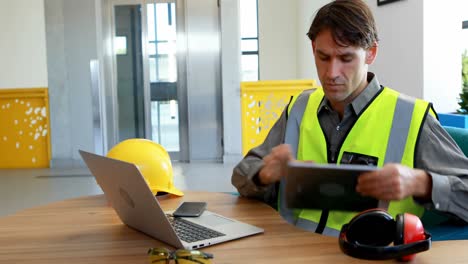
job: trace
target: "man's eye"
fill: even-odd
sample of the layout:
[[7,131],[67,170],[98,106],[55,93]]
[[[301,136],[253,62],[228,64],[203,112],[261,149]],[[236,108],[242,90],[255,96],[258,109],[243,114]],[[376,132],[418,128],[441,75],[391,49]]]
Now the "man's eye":
[[344,62],[350,62],[354,59],[350,56],[344,56],[346,57],[342,57],[341,60]]

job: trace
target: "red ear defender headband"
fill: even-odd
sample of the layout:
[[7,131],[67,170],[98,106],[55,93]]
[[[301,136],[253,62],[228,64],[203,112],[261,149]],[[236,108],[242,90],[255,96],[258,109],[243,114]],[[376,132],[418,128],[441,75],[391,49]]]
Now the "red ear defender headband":
[[[416,253],[428,250],[431,245],[431,235],[425,232],[424,228],[420,220],[417,216],[407,213],[397,215],[395,220],[386,211],[379,209],[372,209],[360,213],[353,218],[350,222],[342,227],[339,237],[339,244],[342,251],[346,254],[357,258],[374,260],[395,259],[406,261],[412,260]],[[388,245],[393,242],[393,246]]]

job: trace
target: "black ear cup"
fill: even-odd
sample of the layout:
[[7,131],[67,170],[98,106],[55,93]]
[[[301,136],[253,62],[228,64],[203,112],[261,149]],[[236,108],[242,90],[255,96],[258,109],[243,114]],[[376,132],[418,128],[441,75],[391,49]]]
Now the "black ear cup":
[[392,217],[392,216],[384,211],[375,211],[364,214],[359,215],[349,222],[347,237],[350,243],[355,243],[373,246],[385,246],[391,243],[394,239],[395,222]]
[[[412,259],[415,253],[421,252],[429,249],[431,244],[431,238],[430,234],[424,232],[424,229],[418,217],[407,213],[398,215],[395,220],[386,211],[379,209],[372,209],[361,213],[357,215],[347,224],[343,225],[339,237],[339,242],[340,248],[344,253],[353,257],[373,260],[398,259],[407,261]],[[409,220],[404,220],[409,216]]]

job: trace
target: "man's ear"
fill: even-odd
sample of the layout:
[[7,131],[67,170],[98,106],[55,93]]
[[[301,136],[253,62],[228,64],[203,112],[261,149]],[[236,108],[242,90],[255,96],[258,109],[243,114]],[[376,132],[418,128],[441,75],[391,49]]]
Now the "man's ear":
[[315,42],[313,41],[311,41],[312,46],[312,50],[313,54],[315,54],[315,50],[316,46],[315,48]]
[[365,63],[369,65],[373,63],[376,58],[378,50],[378,43],[374,43],[374,45],[368,49],[366,51],[366,56]]

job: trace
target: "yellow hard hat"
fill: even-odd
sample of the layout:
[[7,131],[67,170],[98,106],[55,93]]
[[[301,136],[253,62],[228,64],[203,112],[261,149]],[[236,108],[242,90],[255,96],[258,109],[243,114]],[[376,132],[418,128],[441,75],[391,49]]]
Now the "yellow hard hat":
[[182,191],[178,190],[173,183],[173,171],[169,155],[165,149],[160,145],[148,139],[135,138],[124,140],[116,145],[107,153],[107,157],[132,163],[136,165],[148,184],[151,190],[155,195],[159,192],[165,192],[180,196],[184,195]]

